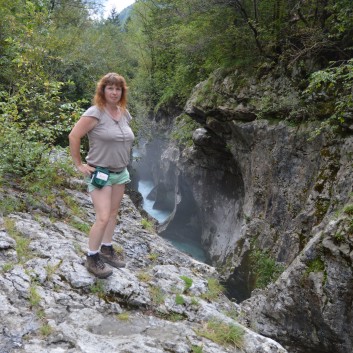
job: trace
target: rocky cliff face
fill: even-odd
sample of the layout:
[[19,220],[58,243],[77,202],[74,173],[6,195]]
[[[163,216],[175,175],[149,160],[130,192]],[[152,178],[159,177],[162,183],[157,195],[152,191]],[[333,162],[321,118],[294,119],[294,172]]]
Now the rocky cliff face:
[[[84,261],[88,235],[78,229],[77,225],[90,224],[95,220],[91,202],[86,192],[79,191],[81,183],[75,182],[72,188],[53,193],[56,201],[49,206],[44,203],[34,205],[30,195],[8,187],[0,189],[0,203],[3,207],[0,218],[0,353],[137,353],[189,353],[193,352],[214,353],[240,352],[253,353],[287,353],[285,349],[273,340],[260,335],[237,322],[234,315],[239,315],[240,307],[230,301],[218,290],[210,290],[210,278],[217,280],[218,276],[215,268],[199,262],[180,252],[161,238],[152,230],[148,231],[142,227],[142,217],[128,196],[124,196],[119,220],[114,235],[114,245],[124,249],[128,267],[122,269],[115,269],[113,275],[105,280],[98,280],[85,270]],[[236,341],[232,334],[227,342],[217,343],[205,337],[205,328],[211,321],[224,328],[238,327],[243,334],[243,339]],[[72,215],[72,210],[66,206],[62,197],[71,199],[81,211],[80,218]],[[20,212],[8,212],[16,200],[27,207]],[[65,221],[70,217],[76,221],[71,224]]]
[[263,83],[249,82],[245,84],[235,73],[224,75],[218,72],[196,87],[185,108],[186,113],[203,126],[193,133],[194,147],[181,149],[173,143],[162,155],[161,161],[162,171],[160,181],[166,186],[166,179],[176,181],[169,191],[176,190],[174,215],[183,212],[182,196],[191,195],[196,205],[193,216],[201,226],[201,241],[213,264],[219,268],[228,284],[230,294],[241,301],[249,297],[260,275],[253,270],[254,254],[263,254],[288,268],[275,283],[259,294],[255,294],[242,305],[249,314],[249,319],[259,331],[284,343],[290,352],[311,353],[352,352],[353,336],[348,328],[352,326],[353,310],[351,304],[353,299],[352,282],[352,250],[353,224],[351,219],[353,204],[353,168],[352,164],[353,136],[334,136],[327,133],[314,135],[315,123],[299,124],[297,119],[294,125],[285,120],[280,121],[263,119],[259,115],[259,106],[277,94],[279,102],[272,110],[268,106],[267,115],[275,117],[281,108],[280,114],[301,114],[295,107],[297,94],[287,79]]

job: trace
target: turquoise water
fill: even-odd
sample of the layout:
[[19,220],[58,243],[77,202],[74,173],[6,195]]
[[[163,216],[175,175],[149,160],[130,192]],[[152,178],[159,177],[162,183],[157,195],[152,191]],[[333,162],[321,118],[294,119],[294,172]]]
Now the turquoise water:
[[[156,219],[159,223],[163,223],[169,216],[171,212],[155,209],[153,208],[154,202],[153,200],[148,200],[147,197],[153,189],[154,185],[152,181],[144,180],[140,180],[138,183],[138,190],[143,197],[143,203],[142,207],[149,215]],[[183,252],[188,254],[195,259],[202,262],[206,262],[206,257],[204,252],[200,245],[194,242],[185,242],[174,238],[164,237],[163,238],[169,241],[174,247]],[[183,235],[179,238],[188,238]]]
[[138,191],[142,194],[143,198],[143,209],[160,223],[162,223],[167,219],[171,212],[155,209],[153,208],[154,202],[153,200],[148,200],[147,197],[148,195],[152,190],[154,186],[152,181],[140,180],[138,184]]
[[188,254],[195,259],[202,262],[206,262],[206,257],[204,251],[202,250],[198,244],[187,243],[179,241],[166,238],[168,241],[172,243],[175,247],[176,248],[181,251]]

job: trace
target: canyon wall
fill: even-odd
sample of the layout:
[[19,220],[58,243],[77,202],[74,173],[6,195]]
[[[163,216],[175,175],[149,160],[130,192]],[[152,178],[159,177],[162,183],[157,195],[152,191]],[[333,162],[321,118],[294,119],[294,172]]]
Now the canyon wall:
[[[352,247],[353,227],[350,210],[353,200],[352,192],[353,172],[352,162],[353,140],[351,134],[335,135],[326,131],[317,134],[318,122],[302,122],[298,119],[272,119],[258,115],[265,97],[276,95],[285,103],[278,105],[293,113],[298,95],[288,79],[246,83],[235,73],[216,73],[196,87],[185,108],[185,112],[201,125],[193,134],[193,146],[184,148],[173,141],[161,155],[161,171],[158,182],[169,194],[169,200],[174,192],[174,217],[179,213],[190,214],[189,221],[201,225],[201,242],[212,263],[222,274],[230,295],[244,302],[245,317],[261,332],[284,343],[290,352],[311,353],[351,352],[353,335],[343,328],[352,325],[352,262],[353,256]],[[286,269],[274,284],[255,292],[257,274],[252,269],[253,254],[260,251]],[[194,200],[195,210],[185,212],[183,200],[186,196]],[[269,115],[277,116],[273,110]]]

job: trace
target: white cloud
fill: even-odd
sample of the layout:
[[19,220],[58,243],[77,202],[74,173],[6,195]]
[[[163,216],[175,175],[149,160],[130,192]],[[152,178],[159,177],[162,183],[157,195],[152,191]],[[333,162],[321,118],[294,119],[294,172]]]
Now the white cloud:
[[104,5],[104,17],[105,17],[109,16],[110,12],[114,7],[119,14],[121,11],[135,2],[135,0],[107,0],[105,4]]

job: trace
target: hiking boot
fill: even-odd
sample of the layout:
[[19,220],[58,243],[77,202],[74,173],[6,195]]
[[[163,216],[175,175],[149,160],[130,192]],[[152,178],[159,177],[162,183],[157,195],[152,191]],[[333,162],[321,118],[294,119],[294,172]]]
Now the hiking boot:
[[102,245],[100,251],[100,256],[102,260],[103,261],[116,268],[120,268],[125,267],[126,264],[123,260],[123,256],[118,254],[117,253],[113,247],[114,246],[110,246]]
[[94,275],[99,278],[106,278],[110,276],[113,272],[111,268],[104,263],[100,257],[99,253],[92,255],[87,255],[86,266],[87,270]]

